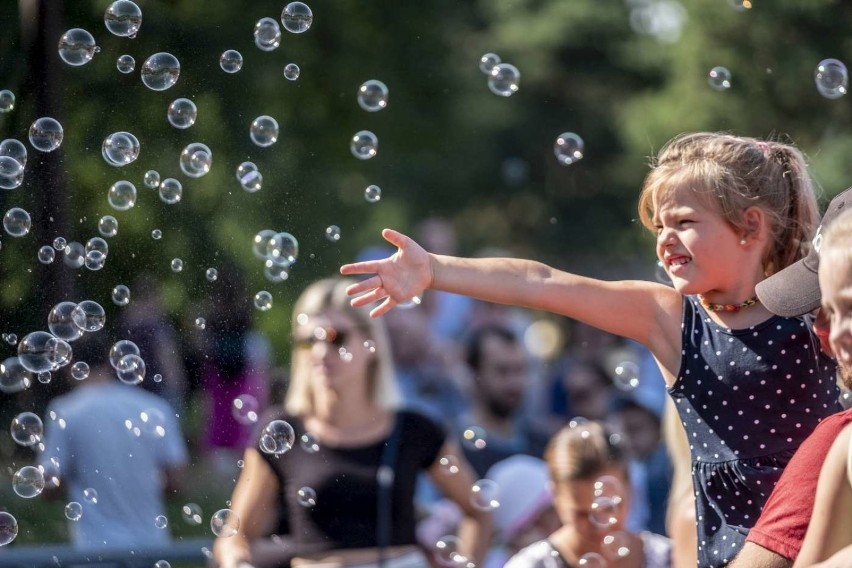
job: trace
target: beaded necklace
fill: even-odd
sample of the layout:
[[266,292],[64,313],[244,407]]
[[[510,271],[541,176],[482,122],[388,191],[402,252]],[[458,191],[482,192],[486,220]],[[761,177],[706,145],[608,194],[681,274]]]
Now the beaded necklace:
[[698,294],[698,298],[701,304],[705,309],[716,312],[737,312],[743,309],[746,309],[756,304],[760,301],[756,295],[749,299],[739,304],[715,304],[710,302],[702,296]]

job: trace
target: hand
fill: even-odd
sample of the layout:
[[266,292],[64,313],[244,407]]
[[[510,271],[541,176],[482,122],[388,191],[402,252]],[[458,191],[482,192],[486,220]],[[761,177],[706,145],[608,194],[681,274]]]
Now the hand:
[[381,316],[400,303],[405,302],[420,294],[433,283],[433,274],[430,254],[409,237],[390,229],[384,229],[381,236],[399,249],[386,259],[344,265],[339,269],[342,275],[374,274],[368,278],[347,288],[347,295],[354,296],[361,294],[351,301],[352,307],[360,307],[378,301],[383,302],[369,313],[373,317]]

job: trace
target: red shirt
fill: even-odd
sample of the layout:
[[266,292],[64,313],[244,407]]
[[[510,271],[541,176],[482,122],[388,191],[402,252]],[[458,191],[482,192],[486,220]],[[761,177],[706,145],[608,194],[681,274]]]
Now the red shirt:
[[813,510],[818,479],[823,463],[834,441],[844,427],[852,421],[852,408],[825,418],[801,445],[791,459],[766,503],[756,524],[749,533],[746,539],[790,560],[794,560],[799,554]]

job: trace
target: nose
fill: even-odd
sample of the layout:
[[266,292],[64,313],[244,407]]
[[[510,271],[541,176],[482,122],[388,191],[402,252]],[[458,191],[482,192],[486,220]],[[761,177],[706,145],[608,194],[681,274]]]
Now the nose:
[[847,346],[852,345],[852,314],[846,314],[842,316],[834,319],[831,322],[829,334],[829,341],[832,346],[839,346],[843,345]]
[[675,238],[675,232],[670,228],[661,228],[657,236],[657,242],[658,246],[665,248],[674,244]]

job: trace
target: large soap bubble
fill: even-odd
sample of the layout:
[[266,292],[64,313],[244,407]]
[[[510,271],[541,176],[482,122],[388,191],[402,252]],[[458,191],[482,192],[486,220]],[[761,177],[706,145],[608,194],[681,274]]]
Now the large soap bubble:
[[212,152],[209,147],[201,143],[193,143],[186,146],[181,153],[179,161],[180,168],[185,175],[195,178],[201,177],[209,172],[212,164]]
[[197,116],[197,108],[193,101],[185,98],[178,98],[171,103],[167,112],[167,121],[174,127],[180,129],[186,129],[190,127],[195,123]]
[[140,144],[137,138],[132,134],[128,132],[121,131],[108,135],[102,144],[102,155],[105,161],[110,165],[118,167],[124,166],[133,162],[138,158],[140,151]]
[[823,97],[831,99],[836,99],[843,96],[847,93],[848,85],[848,72],[844,63],[836,59],[824,59],[819,63],[815,71],[815,83],[818,91]]
[[50,117],[41,117],[33,122],[29,130],[29,140],[32,146],[36,149],[43,152],[51,152],[57,149],[61,144],[64,136],[64,132],[62,126],[57,120]]
[[150,89],[156,91],[163,91],[173,86],[178,80],[180,73],[180,64],[177,58],[171,54],[164,52],[160,52],[149,57],[144,63],[141,69],[141,77],[143,84]]
[[31,219],[29,213],[23,209],[18,207],[13,207],[4,214],[3,221],[3,227],[7,234],[14,237],[22,237],[28,234],[31,228]]
[[308,30],[311,26],[313,19],[313,15],[311,10],[305,3],[296,1],[288,3],[283,10],[281,16],[282,23],[287,31],[294,33],[302,33]]
[[258,48],[264,51],[271,51],[275,49],[280,45],[281,37],[281,31],[277,22],[273,18],[265,17],[256,22],[254,30],[255,43]]
[[142,12],[138,5],[129,0],[115,0],[107,9],[104,15],[104,22],[107,29],[116,36],[134,38],[138,32],[142,22]]
[[279,126],[276,120],[270,116],[263,115],[256,118],[252,123],[250,129],[250,137],[253,143],[261,147],[269,147],[277,141],[279,133]]
[[357,98],[358,103],[361,108],[370,112],[377,112],[387,107],[388,101],[388,88],[384,83],[378,80],[368,80],[359,87]]
[[100,49],[96,44],[92,35],[86,30],[79,28],[74,28],[65,32],[61,37],[58,46],[58,52],[61,59],[66,63],[72,66],[82,66],[89,62]]

